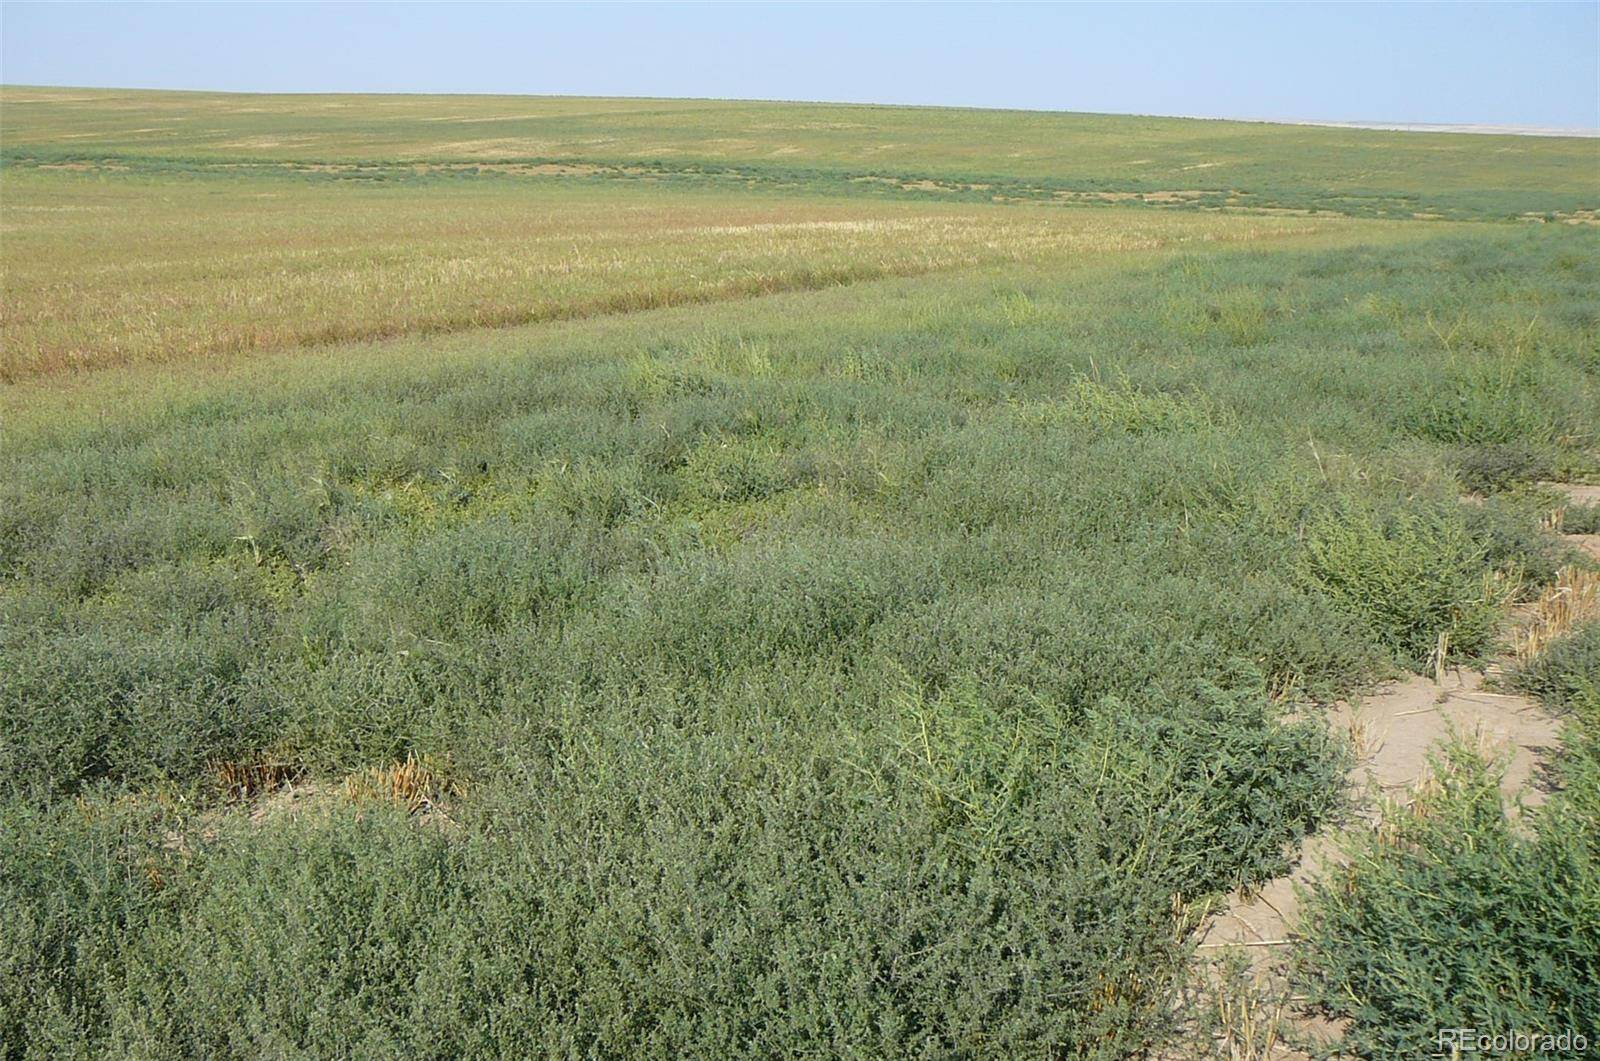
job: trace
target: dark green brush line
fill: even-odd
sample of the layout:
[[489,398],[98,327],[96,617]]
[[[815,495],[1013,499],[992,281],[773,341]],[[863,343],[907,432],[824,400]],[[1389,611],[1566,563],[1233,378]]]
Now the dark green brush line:
[[[480,181],[582,183],[617,181],[663,182],[676,188],[805,191],[820,195],[932,202],[1026,203],[1080,206],[1110,205],[1189,210],[1297,210],[1353,217],[1409,219],[1420,212],[1448,220],[1518,220],[1529,213],[1552,217],[1597,208],[1600,198],[1500,188],[1436,195],[1392,190],[1361,193],[1275,189],[1269,186],[1197,189],[1201,194],[1174,201],[1059,199],[1057,193],[1159,195],[1169,191],[1161,182],[1026,180],[981,174],[959,175],[767,166],[732,166],[711,162],[610,161],[581,157],[528,156],[497,159],[419,159],[410,163],[377,163],[369,160],[332,158],[283,161],[207,156],[141,155],[68,149],[53,151],[11,148],[0,153],[0,168],[76,163],[127,169],[101,169],[94,176],[111,177],[155,175],[218,178],[267,178],[329,183],[389,183],[409,185],[449,185]],[[595,174],[522,174],[495,172],[494,166],[558,165],[596,168]],[[446,172],[416,173],[416,166],[463,168]],[[935,189],[896,187],[921,182],[933,182]]]

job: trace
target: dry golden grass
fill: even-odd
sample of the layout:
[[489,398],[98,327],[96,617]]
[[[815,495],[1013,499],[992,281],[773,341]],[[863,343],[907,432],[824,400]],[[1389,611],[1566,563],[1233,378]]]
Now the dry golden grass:
[[1233,1061],[1267,1061],[1278,1056],[1283,1046],[1283,1035],[1287,1020],[1286,1016],[1287,998],[1243,983],[1231,990],[1223,988],[1216,991],[1212,998],[1215,1009],[1216,1033],[1213,1047],[1220,1055]]
[[410,814],[435,809],[447,797],[459,794],[459,784],[449,779],[427,759],[408,754],[406,760],[383,766],[370,767],[347,776],[343,784],[344,795],[353,803],[391,802],[403,806]]
[[1337,219],[1311,221],[1168,213],[714,195],[628,187],[493,184],[368,187],[273,179],[90,176],[22,170],[4,175],[1,381],[136,362],[189,362],[248,352],[510,325],[742,297],[988,264],[1076,259],[1197,242],[1272,239],[1361,224]]
[[211,764],[214,778],[228,800],[249,800],[283,787],[302,777],[305,771],[300,765],[278,760],[259,760],[255,761],[218,761]]
[[1559,573],[1557,579],[1532,606],[1530,620],[1513,634],[1513,652],[1518,665],[1526,666],[1549,645],[1569,633],[1580,624],[1600,616],[1600,572],[1583,568],[1567,567]]

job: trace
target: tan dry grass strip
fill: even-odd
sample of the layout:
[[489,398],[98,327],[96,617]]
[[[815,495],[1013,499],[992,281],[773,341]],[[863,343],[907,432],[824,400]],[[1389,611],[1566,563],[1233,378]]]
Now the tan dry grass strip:
[[1526,625],[1513,634],[1512,643],[1513,654],[1519,665],[1526,665],[1553,643],[1582,623],[1600,616],[1600,572],[1569,566],[1560,571],[1555,581],[1532,606],[1532,617]]

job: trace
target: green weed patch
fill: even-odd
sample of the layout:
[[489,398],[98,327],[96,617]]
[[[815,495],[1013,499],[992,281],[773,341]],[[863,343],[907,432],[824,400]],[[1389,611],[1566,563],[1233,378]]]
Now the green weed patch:
[[[1403,395],[1434,395],[1454,356],[1418,320],[1440,305],[1499,320],[1542,297],[1536,369],[1513,380],[1557,467],[1580,465],[1598,429],[1592,242],[1563,227],[1335,237],[1322,246],[1150,248],[1115,265],[1016,259],[962,271],[529,328],[341,346],[198,374],[145,366],[6,390],[0,495],[0,1040],[27,1054],[796,1054],[1122,1057],[1168,1046],[1197,914],[1216,895],[1283,871],[1296,842],[1337,812],[1348,753],[1304,707],[1405,666],[1484,655],[1511,588],[1549,580],[1559,553],[1542,499],[1513,490],[1461,504],[1462,432],[1420,430]],[[1560,964],[1505,974],[1490,950],[1530,956],[1547,933],[1583,931],[1589,858],[1573,825],[1534,842],[1493,824],[1470,783],[1452,781],[1436,815],[1370,856],[1375,882],[1418,883],[1447,904],[1471,901],[1465,874],[1504,870],[1510,882],[1473,910],[1516,914],[1479,941],[1423,938],[1456,915],[1355,888],[1329,911],[1323,999],[1353,984],[1371,1013],[1410,1028],[1436,999],[1393,1003],[1360,977],[1395,956],[1407,985],[1462,945],[1460,994],[1492,1016],[1585,1014],[1582,980]],[[1454,862],[1466,828],[1485,831],[1479,854]]]

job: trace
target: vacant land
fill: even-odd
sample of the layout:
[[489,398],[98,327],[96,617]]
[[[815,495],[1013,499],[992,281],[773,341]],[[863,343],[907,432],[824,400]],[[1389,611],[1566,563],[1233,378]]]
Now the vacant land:
[[732,200],[728,194],[517,179],[391,185],[347,185],[325,177],[134,177],[27,169],[5,174],[7,255],[29,265],[4,277],[6,348],[0,359],[0,382],[139,361],[210,361],[229,354],[421,333],[435,333],[736,298],[997,263],[1085,260],[1116,252],[1203,243],[1264,240],[1336,230],[1334,223],[1294,218],[1216,218],[1194,213],[1105,213],[1032,207],[1009,210],[942,203],[852,202],[775,193]]
[[[1594,141],[1433,136],[1080,116],[648,101],[216,96],[4,89],[3,346],[0,436],[0,1042],[14,1055],[1121,1055],[1208,1047],[1207,1011],[1185,1011],[1205,912],[1233,889],[1283,873],[1300,838],[1339,820],[1351,748],[1320,707],[1394,673],[1482,663],[1500,653],[1506,612],[1583,566],[1557,535],[1596,518],[1536,483],[1600,478],[1600,252],[1593,227],[1507,218],[1577,216],[1600,205]],[[1527,940],[1592,940],[1596,883],[1595,634],[1577,626],[1507,673],[1575,721],[1561,794],[1514,826],[1482,780],[1493,768],[1456,748],[1440,790],[1313,909],[1304,982],[1362,1053],[1403,1052],[1429,1020],[1472,1021],[1404,984],[1438,971],[1385,941],[1476,902],[1495,925],[1468,968],[1489,1020],[1597,1027],[1591,946],[1556,952]]]
[[1438,210],[1466,214],[1595,208],[1595,141],[1544,137],[1433,135],[1233,122],[1052,113],[717,101],[435,96],[277,96],[6,88],[7,156],[43,162],[115,160],[124,165],[302,168],[352,162],[377,172],[420,163],[446,163],[452,169],[498,162],[544,162],[609,174],[734,178],[762,183],[859,183],[866,192],[885,180],[926,194],[960,192],[983,198],[1076,191],[1166,193],[1196,190],[1223,202],[1410,217],[1414,211]]

